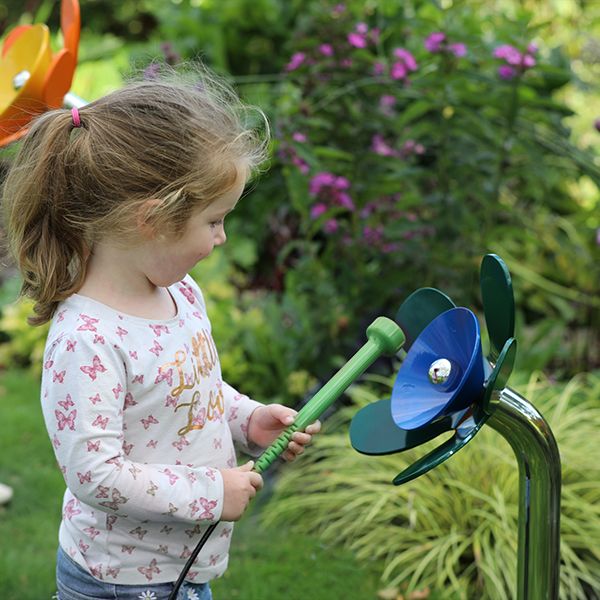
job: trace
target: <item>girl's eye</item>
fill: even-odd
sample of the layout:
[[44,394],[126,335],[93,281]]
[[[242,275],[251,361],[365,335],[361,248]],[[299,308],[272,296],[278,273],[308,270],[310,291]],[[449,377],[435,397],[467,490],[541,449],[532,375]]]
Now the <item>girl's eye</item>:
[[219,219],[219,220],[211,222],[209,224],[211,228],[214,228],[219,226],[223,224],[223,219]]

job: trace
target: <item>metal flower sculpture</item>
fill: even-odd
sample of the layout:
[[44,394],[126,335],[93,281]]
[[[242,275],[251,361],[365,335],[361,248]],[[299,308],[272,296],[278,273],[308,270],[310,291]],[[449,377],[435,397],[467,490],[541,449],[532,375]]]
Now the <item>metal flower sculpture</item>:
[[0,146],[4,146],[18,139],[26,133],[28,124],[33,117],[47,110],[60,107],[71,86],[77,61],[80,31],[80,13],[78,0],[61,0],[61,29],[64,47],[54,54],[50,45],[50,33],[48,27],[42,24],[16,26],[4,40],[0,62]]
[[410,449],[433,439],[445,432],[455,430],[452,437],[406,469],[393,480],[396,485],[412,480],[445,461],[467,444],[476,434],[494,411],[497,392],[505,387],[513,367],[516,354],[516,341],[514,337],[514,302],[511,279],[507,267],[497,255],[485,255],[481,265],[481,290],[490,344],[487,360],[483,358],[479,325],[476,316],[467,308],[457,308],[445,294],[433,288],[421,288],[407,298],[398,311],[396,319],[406,336],[405,348],[408,352],[396,378],[391,397],[367,406],[355,415],[350,428],[351,443],[358,452],[371,455],[389,454]]

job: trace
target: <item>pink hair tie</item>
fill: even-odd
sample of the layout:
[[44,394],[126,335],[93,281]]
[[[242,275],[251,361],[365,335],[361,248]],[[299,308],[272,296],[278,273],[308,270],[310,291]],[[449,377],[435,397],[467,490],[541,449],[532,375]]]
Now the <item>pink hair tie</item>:
[[71,110],[73,126],[77,128],[81,127],[81,122],[79,112],[77,108],[73,107]]

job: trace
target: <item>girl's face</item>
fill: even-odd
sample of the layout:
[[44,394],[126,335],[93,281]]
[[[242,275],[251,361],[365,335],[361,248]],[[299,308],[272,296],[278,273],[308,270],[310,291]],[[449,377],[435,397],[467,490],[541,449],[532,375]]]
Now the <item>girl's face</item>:
[[232,187],[218,199],[205,208],[193,212],[184,229],[182,236],[177,238],[169,236],[155,238],[148,246],[149,252],[144,255],[144,260],[143,270],[147,278],[156,286],[165,287],[179,281],[200,261],[210,255],[214,247],[224,244],[226,240],[226,236],[224,228],[224,219],[235,207],[243,192],[246,180],[246,169],[238,169],[237,179]]

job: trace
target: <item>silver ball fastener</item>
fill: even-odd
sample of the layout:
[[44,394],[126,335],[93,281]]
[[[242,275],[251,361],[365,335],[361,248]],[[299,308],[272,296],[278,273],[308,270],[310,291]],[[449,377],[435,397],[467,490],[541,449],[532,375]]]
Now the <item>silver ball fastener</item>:
[[16,91],[24,87],[27,82],[31,76],[30,72],[26,70],[22,70],[14,76],[12,81],[13,85],[13,89]]
[[444,358],[436,359],[429,367],[428,375],[430,380],[432,384],[438,385],[446,382],[450,376],[452,369],[451,364],[449,360]]

